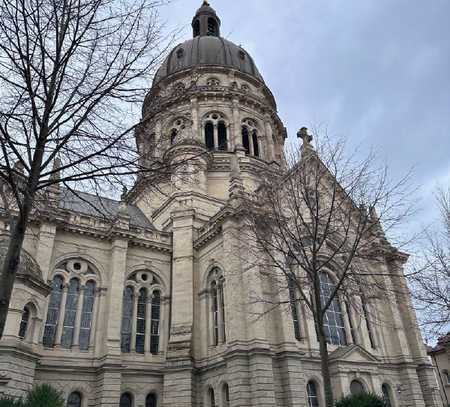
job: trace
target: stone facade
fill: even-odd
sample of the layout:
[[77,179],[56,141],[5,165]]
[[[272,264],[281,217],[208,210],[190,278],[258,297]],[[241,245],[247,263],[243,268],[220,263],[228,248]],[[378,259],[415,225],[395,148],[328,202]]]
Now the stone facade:
[[[36,383],[52,383],[68,397],[74,392],[81,396],[81,407],[111,407],[126,404],[129,396],[134,407],[153,406],[153,396],[161,407],[254,407],[259,406],[308,407],[307,382],[315,382],[319,406],[324,405],[318,346],[313,324],[305,310],[300,310],[302,338],[296,340],[290,315],[279,308],[255,320],[254,315],[264,311],[262,304],[247,303],[251,292],[266,293],[266,283],[258,274],[247,273],[245,243],[237,232],[244,222],[233,209],[237,191],[251,191],[257,186],[259,171],[270,166],[275,169],[283,166],[282,154],[286,132],[277,113],[275,100],[246,50],[220,38],[220,20],[206,2],[193,18],[194,39],[176,47],[161,69],[144,103],[142,123],[135,135],[143,164],[151,166],[155,160],[180,163],[189,158],[170,179],[161,182],[158,189],[148,187],[142,178],[121,203],[84,194],[74,195],[62,189],[54,190],[60,204],[46,217],[32,221],[25,245],[26,254],[37,263],[34,280],[17,278],[4,337],[0,343],[0,393],[19,397]],[[336,395],[348,394],[352,380],[357,379],[368,390],[380,393],[383,384],[389,389],[392,407],[437,407],[439,403],[432,372],[410,302],[398,297],[389,302],[378,304],[379,312],[389,316],[389,323],[374,327],[376,341],[372,347],[364,324],[358,323],[354,342],[342,347],[331,346],[332,377]],[[379,266],[391,277],[385,277],[387,286],[398,283],[404,259],[386,256]],[[91,208],[100,204],[110,210],[112,221],[106,221]],[[154,312],[154,299],[158,300],[161,313]],[[8,233],[5,222],[1,231],[7,239]],[[127,303],[126,288],[132,295]]]
[[440,393],[442,404],[446,407],[450,406],[450,333],[448,333],[439,339],[437,345],[433,348],[429,348],[428,354],[430,355],[435,371],[439,385],[440,389]]

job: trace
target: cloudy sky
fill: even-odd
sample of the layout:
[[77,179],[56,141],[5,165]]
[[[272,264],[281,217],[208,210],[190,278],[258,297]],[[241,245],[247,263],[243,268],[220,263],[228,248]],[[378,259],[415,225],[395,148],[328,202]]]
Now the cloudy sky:
[[[222,36],[242,46],[251,54],[278,102],[279,113],[288,130],[290,138],[294,138],[298,127],[326,126],[329,133],[348,137],[353,144],[376,148],[383,160],[387,160],[395,176],[404,175],[411,167],[415,168],[415,182],[421,187],[422,209],[432,206],[432,192],[437,184],[450,185],[450,22],[450,0],[444,0],[216,0],[210,0],[222,20]],[[191,35],[190,23],[201,0],[175,0],[161,12],[170,27],[183,28],[181,39],[188,39]],[[420,223],[431,221],[437,212],[424,209],[416,220]]]

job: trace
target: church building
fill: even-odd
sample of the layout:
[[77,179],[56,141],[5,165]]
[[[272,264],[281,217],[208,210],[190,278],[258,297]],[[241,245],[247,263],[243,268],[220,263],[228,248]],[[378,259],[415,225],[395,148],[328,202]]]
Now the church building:
[[[250,279],[244,271],[245,242],[238,240],[242,220],[235,210],[236,189],[251,191],[258,185],[258,175],[267,168],[282,168],[286,130],[277,112],[276,100],[247,50],[221,37],[221,19],[206,0],[192,19],[193,37],[175,47],[163,62],[144,101],[142,120],[135,134],[142,164],[182,162],[171,178],[160,180],[156,188],[141,177],[130,191],[117,201],[59,187],[53,189],[54,202],[48,213],[32,220],[24,245],[3,339],[0,343],[0,395],[23,396],[34,385],[48,383],[62,392],[69,407],[319,407],[325,406],[318,344],[313,323],[300,305],[296,317],[280,309],[255,319],[260,305],[247,301],[253,291],[264,293],[263,281],[255,274]],[[435,380],[410,301],[381,304],[391,321],[383,325],[362,323],[337,303],[333,322],[344,334],[337,343],[330,338],[330,362],[334,392],[337,397],[360,391],[381,393],[390,407],[438,407],[440,402]],[[397,284],[407,258],[397,252],[386,254],[380,267],[393,276],[388,283]],[[8,238],[8,220],[0,217],[0,257],[4,257]],[[110,216],[99,216],[99,208]]]

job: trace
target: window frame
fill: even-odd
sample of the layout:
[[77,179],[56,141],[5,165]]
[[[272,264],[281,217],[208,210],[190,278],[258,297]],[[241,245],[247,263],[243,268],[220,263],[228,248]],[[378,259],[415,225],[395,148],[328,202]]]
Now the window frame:
[[[307,397],[308,407],[320,407],[320,396],[319,394],[317,382],[314,380],[309,380],[306,385],[307,389]],[[311,394],[312,389],[314,392],[314,394]]]

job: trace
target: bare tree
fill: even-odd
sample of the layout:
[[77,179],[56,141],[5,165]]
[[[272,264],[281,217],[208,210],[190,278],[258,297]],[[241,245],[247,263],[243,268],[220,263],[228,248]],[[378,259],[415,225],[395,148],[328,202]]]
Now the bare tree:
[[306,127],[297,134],[303,141],[301,151],[289,154],[285,170],[274,169],[261,174],[263,181],[256,191],[248,196],[245,206],[247,241],[253,242],[251,249],[255,263],[248,268],[256,268],[269,280],[272,293],[253,300],[266,302],[267,312],[284,305],[291,309],[293,319],[298,319],[296,304],[303,304],[313,318],[320,349],[321,365],[327,407],[332,407],[334,402],[329,365],[329,344],[342,345],[346,344],[344,322],[338,320],[337,327],[330,323],[339,307],[358,307],[359,312],[367,311],[370,302],[380,298],[386,291],[385,274],[373,264],[387,254],[406,256],[390,245],[385,237],[385,232],[390,231],[403,220],[410,210],[406,196],[409,184],[407,176],[397,182],[390,182],[386,166],[378,166],[373,153],[358,159],[359,154],[348,155],[344,141],[333,142],[326,136],[316,137],[314,149]]
[[425,245],[410,273],[408,277],[420,324],[427,339],[434,339],[447,333],[450,329],[450,189],[437,189],[436,198],[440,211],[440,220],[425,232]]
[[53,186],[60,183],[70,189],[77,183],[92,188],[99,188],[99,180],[109,181],[111,186],[135,175],[151,177],[162,169],[159,164],[148,165],[139,160],[134,140],[135,126],[128,119],[136,101],[141,101],[150,78],[170,42],[163,36],[157,8],[165,1],[153,0],[132,0],[124,2],[117,0],[0,0],[0,149],[0,174],[3,205],[13,214],[8,249],[2,268],[0,287],[0,339],[3,332],[19,258],[28,224],[37,211],[54,210],[51,204]]

